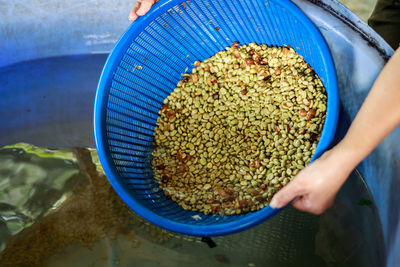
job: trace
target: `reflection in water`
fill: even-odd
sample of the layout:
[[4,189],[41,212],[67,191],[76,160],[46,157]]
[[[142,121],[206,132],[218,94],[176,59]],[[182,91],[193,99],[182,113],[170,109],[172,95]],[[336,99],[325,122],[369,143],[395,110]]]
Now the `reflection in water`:
[[[19,233],[13,238],[8,241],[6,249],[0,255],[0,259],[7,266],[39,266],[44,259],[57,252],[62,251],[68,244],[79,243],[85,247],[90,247],[101,238],[107,235],[112,239],[119,233],[123,233],[133,239],[135,234],[126,225],[121,223],[131,224],[133,223],[130,211],[114,192],[105,177],[99,176],[96,170],[96,166],[92,163],[89,150],[83,149],[77,149],[78,162],[82,168],[79,176],[85,177],[86,182],[82,185],[74,187],[72,194],[62,204],[59,208],[51,212],[43,218],[37,217],[37,222]],[[46,199],[33,198],[40,203],[47,204],[38,206],[45,211],[49,204],[54,203],[56,199],[52,198],[53,195],[61,197],[62,192],[50,193],[54,188],[45,184],[40,183],[34,185],[36,192],[51,197]],[[70,180],[76,177],[70,176]],[[87,179],[85,174],[90,178]]]
[[[382,241],[375,211],[368,201],[369,196],[360,177],[354,172],[340,193],[334,207],[320,217],[300,212],[290,206],[273,218],[258,226],[243,232],[213,239],[217,246],[211,249],[198,238],[170,233],[146,222],[132,212],[117,196],[102,173],[100,165],[93,164],[90,152],[86,149],[76,149],[74,158],[70,152],[52,152],[31,148],[30,152],[17,148],[0,149],[0,227],[1,241],[8,244],[0,254],[0,265],[11,266],[92,266],[282,266],[382,266],[383,264]],[[98,163],[95,152],[91,151],[94,161]]]

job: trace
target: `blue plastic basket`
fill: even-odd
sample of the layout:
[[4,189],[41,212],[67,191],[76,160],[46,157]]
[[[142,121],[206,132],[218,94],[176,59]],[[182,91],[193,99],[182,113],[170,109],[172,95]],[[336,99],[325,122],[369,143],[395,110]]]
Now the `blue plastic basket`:
[[98,86],[95,102],[94,122],[95,140],[101,163],[108,179],[121,198],[137,213],[152,223],[171,231],[198,236],[213,236],[233,233],[254,226],[279,212],[268,206],[259,211],[233,216],[207,215],[197,212],[187,211],[166,197],[153,178],[151,168],[151,157],[153,134],[159,110],[163,101],[173,90],[185,71],[192,68],[194,61],[208,58],[236,41],[245,44],[252,42],[277,46],[290,45],[311,65],[322,80],[327,90],[328,100],[326,120],[320,141],[313,159],[319,156],[329,145],[334,136],[338,117],[338,93],[336,73],[330,52],[320,32],[299,8],[288,0],[165,0],[156,4],[149,13],[132,24],[116,45],[105,64]]

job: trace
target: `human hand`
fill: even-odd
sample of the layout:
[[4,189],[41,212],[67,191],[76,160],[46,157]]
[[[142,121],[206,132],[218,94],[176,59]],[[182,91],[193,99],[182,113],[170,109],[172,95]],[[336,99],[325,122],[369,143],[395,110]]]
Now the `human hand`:
[[[367,97],[342,141],[331,150],[324,153],[321,157],[305,168],[287,185],[276,194],[271,201],[270,206],[273,208],[280,208],[286,205],[294,198],[293,205],[297,209],[317,214],[321,213],[331,206],[338,191],[354,168],[392,131],[400,124],[400,78],[398,74],[400,69],[400,47],[388,62],[372,87]],[[382,116],[382,108],[383,106],[386,114],[390,114],[390,116]]]
[[140,16],[141,16],[145,15],[158,0],[137,0],[137,1],[134,7],[131,11],[129,15],[129,19],[130,21],[134,21]]
[[353,166],[343,162],[333,151],[326,151],[323,155],[301,171],[298,174],[292,181],[275,194],[270,204],[271,208],[280,208],[286,205],[292,200],[294,199],[292,205],[297,209],[315,214],[320,214],[322,213],[333,204],[336,195],[339,190],[349,175],[353,168]]

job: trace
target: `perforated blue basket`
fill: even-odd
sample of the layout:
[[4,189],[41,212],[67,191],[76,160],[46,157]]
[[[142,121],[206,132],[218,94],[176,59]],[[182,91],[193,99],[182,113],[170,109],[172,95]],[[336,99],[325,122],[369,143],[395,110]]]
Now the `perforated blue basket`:
[[96,144],[101,163],[108,179],[121,198],[136,212],[149,221],[168,230],[184,234],[200,236],[213,236],[233,233],[254,226],[278,212],[268,206],[259,211],[233,216],[207,215],[197,212],[187,211],[166,197],[153,178],[151,168],[151,156],[153,135],[159,110],[163,101],[173,90],[187,68],[192,69],[194,61],[208,58],[236,41],[245,44],[252,42],[277,46],[290,45],[311,65],[322,80],[327,90],[328,100],[326,120],[320,141],[313,159],[319,156],[329,145],[334,136],[338,115],[338,92],[335,68],[329,50],[321,34],[304,13],[288,0],[165,0],[156,4],[149,13],[132,24],[116,45],[105,64],[98,86],[95,102],[94,127]]

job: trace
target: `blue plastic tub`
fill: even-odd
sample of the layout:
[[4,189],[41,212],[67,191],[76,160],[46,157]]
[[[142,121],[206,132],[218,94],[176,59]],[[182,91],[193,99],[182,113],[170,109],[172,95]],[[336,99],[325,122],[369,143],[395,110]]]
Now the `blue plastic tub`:
[[95,102],[94,121],[95,141],[102,166],[111,184],[122,199],[137,213],[152,223],[171,231],[198,236],[213,236],[233,233],[253,226],[269,218],[278,212],[268,206],[259,211],[233,216],[207,215],[197,212],[187,211],[171,200],[167,199],[152,176],[151,165],[151,157],[153,134],[159,110],[163,101],[173,90],[185,71],[192,68],[195,61],[207,59],[236,40],[243,44],[253,42],[275,46],[290,45],[311,65],[322,80],[327,90],[328,100],[326,120],[320,141],[313,159],[327,149],[334,136],[338,117],[338,91],[336,75],[333,61],[325,41],[319,31],[300,9],[288,0],[164,0],[156,4],[149,13],[132,24],[116,45],[105,64],[98,86]]

